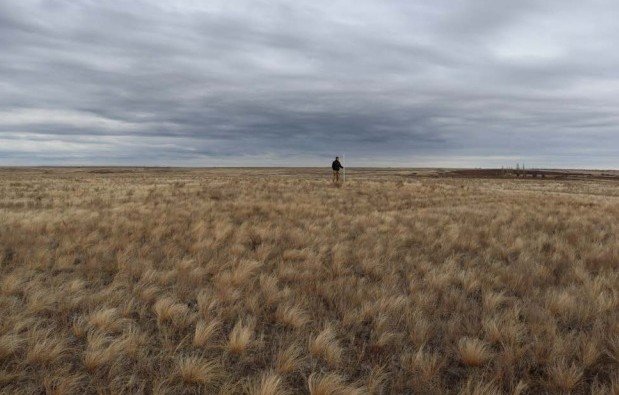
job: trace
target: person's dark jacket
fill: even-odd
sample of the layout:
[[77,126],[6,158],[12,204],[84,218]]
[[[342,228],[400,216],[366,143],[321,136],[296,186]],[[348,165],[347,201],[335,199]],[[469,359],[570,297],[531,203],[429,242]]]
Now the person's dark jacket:
[[343,167],[339,161],[340,160],[334,160],[332,163],[332,168],[334,171],[338,171]]

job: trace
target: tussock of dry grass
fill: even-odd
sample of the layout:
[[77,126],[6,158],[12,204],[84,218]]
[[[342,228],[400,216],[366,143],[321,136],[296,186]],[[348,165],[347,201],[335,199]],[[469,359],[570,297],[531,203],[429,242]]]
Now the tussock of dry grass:
[[460,359],[466,366],[480,366],[490,359],[491,353],[488,346],[483,342],[478,339],[470,338],[462,338],[458,343],[458,350]]
[[220,325],[219,321],[216,320],[211,322],[207,323],[203,321],[198,322],[196,325],[195,331],[193,339],[193,345],[199,347],[204,347],[208,346],[212,338],[214,337],[218,330]]
[[354,386],[347,384],[346,383],[343,377],[332,373],[323,375],[312,373],[308,379],[308,388],[310,395],[359,395],[364,394],[364,391]]
[[279,305],[275,313],[277,321],[283,325],[288,326],[292,328],[300,328],[310,321],[308,314],[302,309],[296,306],[291,306]]
[[0,393],[236,393],[265,394],[460,393],[464,394],[619,393],[619,188],[613,181],[487,180],[412,178],[404,171],[350,171],[350,182],[338,189],[311,170],[152,170],[91,174],[88,169],[0,170]]
[[277,354],[275,363],[277,372],[284,374],[289,374],[300,371],[302,369],[304,362],[303,350],[298,346],[293,344],[285,348],[280,350]]
[[265,372],[260,379],[253,386],[248,392],[252,395],[284,395],[288,393],[283,389],[282,381],[282,377],[273,372]]
[[421,348],[410,357],[403,359],[403,366],[410,369],[410,373],[416,376],[425,382],[430,382],[437,378],[437,374],[439,373],[443,362],[441,357],[438,353],[434,353],[426,351],[422,348]]
[[230,352],[234,354],[238,354],[242,353],[248,349],[251,345],[253,336],[254,329],[254,325],[253,321],[245,322],[240,319],[232,329],[229,336],[227,347]]
[[330,367],[337,367],[341,360],[343,351],[336,337],[334,330],[329,326],[328,326],[315,336],[310,338],[309,346],[309,350],[312,356],[323,359]]
[[178,362],[178,374],[184,383],[204,385],[212,382],[217,379],[217,372],[218,368],[216,363],[204,359],[199,357],[182,357]]
[[22,339],[15,335],[4,335],[0,337],[0,360],[15,356],[20,348],[22,343]]

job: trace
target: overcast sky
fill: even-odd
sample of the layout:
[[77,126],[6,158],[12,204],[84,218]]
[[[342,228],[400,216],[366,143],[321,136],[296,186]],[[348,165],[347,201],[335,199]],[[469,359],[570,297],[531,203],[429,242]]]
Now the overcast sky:
[[0,165],[84,164],[89,165],[328,165],[334,155],[344,153],[350,166],[498,166],[519,163],[542,167],[619,168],[619,0],[552,0],[301,1],[267,0],[238,1],[79,1],[0,0]]

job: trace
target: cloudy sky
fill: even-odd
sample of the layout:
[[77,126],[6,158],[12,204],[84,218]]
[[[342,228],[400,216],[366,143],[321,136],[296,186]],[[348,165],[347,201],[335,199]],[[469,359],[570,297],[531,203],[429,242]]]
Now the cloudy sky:
[[274,0],[196,1],[0,0],[0,165],[82,164],[211,166],[216,165],[328,165],[333,155],[344,153],[350,166],[498,166],[519,163],[542,167],[619,168],[619,3],[615,0],[551,0],[295,1]]

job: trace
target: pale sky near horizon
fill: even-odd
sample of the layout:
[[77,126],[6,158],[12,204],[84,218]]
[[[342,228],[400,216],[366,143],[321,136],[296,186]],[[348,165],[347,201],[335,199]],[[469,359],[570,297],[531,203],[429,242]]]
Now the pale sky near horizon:
[[328,165],[335,155],[344,153],[350,166],[501,167],[523,162],[530,167],[619,168],[619,3],[615,0],[550,0],[294,1],[273,0],[233,1],[166,1],[0,0],[0,165],[126,165],[211,166]]

